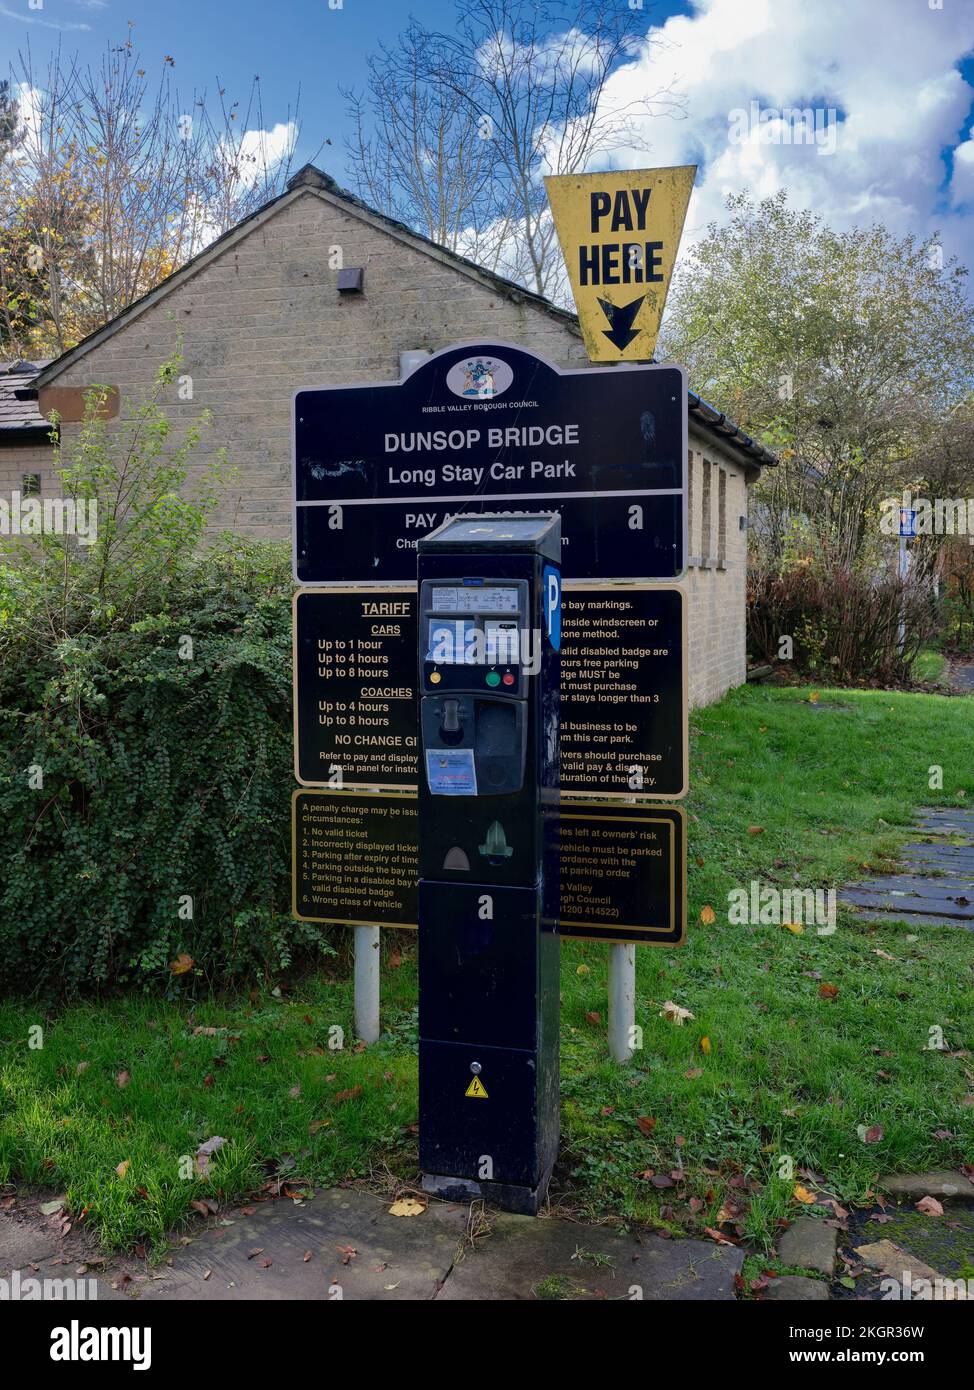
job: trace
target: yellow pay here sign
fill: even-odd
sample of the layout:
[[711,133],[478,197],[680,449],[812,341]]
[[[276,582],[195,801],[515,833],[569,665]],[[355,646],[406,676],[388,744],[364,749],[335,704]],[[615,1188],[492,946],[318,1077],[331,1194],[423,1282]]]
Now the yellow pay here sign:
[[657,169],[551,176],[544,181],[565,262],[588,355],[593,361],[646,361],[653,355],[697,166],[692,165]]

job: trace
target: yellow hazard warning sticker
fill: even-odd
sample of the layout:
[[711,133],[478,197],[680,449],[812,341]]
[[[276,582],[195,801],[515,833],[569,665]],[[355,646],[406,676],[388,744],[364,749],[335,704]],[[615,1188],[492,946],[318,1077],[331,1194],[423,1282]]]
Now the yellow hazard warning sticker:
[[476,1098],[488,1098],[488,1094],[479,1077],[474,1076],[465,1092],[465,1097]]

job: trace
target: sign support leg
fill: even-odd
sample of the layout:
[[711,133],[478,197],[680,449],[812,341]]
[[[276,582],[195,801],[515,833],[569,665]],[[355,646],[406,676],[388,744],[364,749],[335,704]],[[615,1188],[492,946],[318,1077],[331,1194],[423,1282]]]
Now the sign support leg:
[[354,931],[354,1016],[356,1033],[361,1040],[368,1044],[376,1042],[380,1034],[380,969],[381,955],[379,927],[365,926],[355,926]]
[[635,1017],[635,945],[627,943],[614,943],[609,946],[608,1016],[608,1031],[610,1052],[613,1060],[621,1064],[629,1061],[633,1052],[632,1042]]

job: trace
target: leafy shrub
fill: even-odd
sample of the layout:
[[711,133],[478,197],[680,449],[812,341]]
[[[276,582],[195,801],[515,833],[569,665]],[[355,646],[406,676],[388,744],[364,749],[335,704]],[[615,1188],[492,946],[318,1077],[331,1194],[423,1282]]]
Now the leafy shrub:
[[[780,638],[791,636],[794,652],[788,667],[797,673],[837,684],[896,684],[909,679],[909,668],[920,648],[937,628],[936,604],[927,586],[889,574],[871,576],[849,568],[829,567],[808,559],[787,567],[753,566],[748,573],[748,645],[757,660],[775,663],[781,659]],[[900,650],[900,618],[905,626],[905,642]]]
[[19,549],[0,570],[0,986],[56,993],[109,984],[215,985],[288,965],[297,951],[328,950],[317,928],[293,921],[289,913],[291,750],[290,709],[290,574],[286,548],[226,538],[202,550],[205,525],[228,474],[221,458],[191,484],[188,465],[207,419],[203,417],[176,442],[158,398],[176,372],[177,358],[162,368],[153,393],[112,430],[99,417],[102,388],[94,388],[77,442],[59,458],[63,497],[98,502],[97,541],[85,548],[70,537],[47,535]]

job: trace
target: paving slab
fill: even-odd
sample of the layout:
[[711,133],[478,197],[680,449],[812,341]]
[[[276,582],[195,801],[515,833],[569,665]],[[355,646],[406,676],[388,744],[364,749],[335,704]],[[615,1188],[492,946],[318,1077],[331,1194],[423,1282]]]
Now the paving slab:
[[735,1299],[734,1278],[743,1265],[743,1252],[735,1247],[694,1240],[665,1240],[656,1235],[623,1234],[606,1227],[584,1226],[560,1220],[489,1214],[490,1233],[466,1250],[437,1297],[437,1301],[490,1300],[588,1301],[595,1300],[702,1301]]
[[[851,906],[866,920],[901,921],[917,926],[948,926],[974,931],[974,811],[926,807],[919,810],[918,832],[932,838],[905,845],[901,850],[897,873],[878,875],[846,885],[838,894],[839,901]],[[967,843],[951,844],[944,841],[945,836],[963,838]]]
[[83,1228],[75,1225],[67,1235],[62,1235],[57,1218],[46,1219],[38,1210],[43,1198],[26,1197],[19,1200],[13,1209],[0,1211],[0,1277],[20,1290],[16,1297],[35,1297],[34,1293],[27,1294],[28,1281],[50,1281],[50,1287],[60,1291],[44,1296],[103,1301],[112,1301],[125,1295],[112,1289],[107,1271],[111,1262],[98,1253],[92,1238]]
[[[916,1238],[900,1245],[886,1236],[881,1240],[859,1245],[854,1252],[862,1262],[876,1273],[871,1282],[881,1292],[888,1293],[880,1281],[895,1280],[900,1286],[900,1298],[915,1298],[926,1301],[932,1297],[939,1301],[970,1301],[972,1297],[971,1281],[942,1262],[936,1268],[925,1262],[918,1254]],[[926,1281],[930,1286],[930,1293],[923,1291],[919,1281]]]
[[892,1195],[918,1200],[928,1195],[944,1200],[950,1200],[974,1202],[974,1182],[956,1170],[932,1170],[918,1174],[891,1174],[880,1177],[876,1184],[879,1189]]
[[468,1208],[433,1202],[420,1216],[400,1217],[389,1215],[390,1199],[355,1190],[331,1189],[299,1204],[285,1198],[234,1211],[206,1229],[188,1245],[176,1249],[171,1260],[139,1294],[141,1299],[222,1301],[245,1299],[276,1300],[431,1300],[451,1270],[467,1224]]
[[953,835],[974,834],[974,812],[959,809],[955,806],[920,806],[920,818],[917,822],[917,827],[930,833],[941,835]]
[[39,1264],[60,1255],[59,1240],[55,1235],[22,1223],[8,1213],[0,1213],[0,1277],[8,1277],[14,1269],[24,1270],[32,1264]]
[[776,1241],[778,1256],[783,1264],[810,1269],[831,1279],[834,1270],[838,1233],[837,1229],[826,1225],[823,1220],[800,1216]]
[[860,906],[856,914],[860,919],[890,923],[899,921],[911,927],[935,926],[952,928],[956,930],[974,930],[974,925],[953,917],[944,917],[923,913],[889,910],[868,909]]
[[827,1301],[829,1297],[829,1288],[823,1281],[805,1276],[782,1276],[770,1281],[764,1292],[763,1301]]

